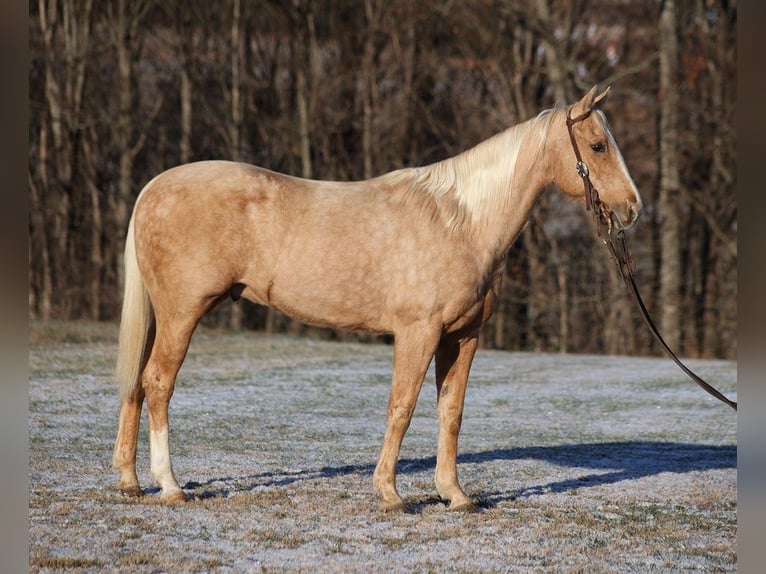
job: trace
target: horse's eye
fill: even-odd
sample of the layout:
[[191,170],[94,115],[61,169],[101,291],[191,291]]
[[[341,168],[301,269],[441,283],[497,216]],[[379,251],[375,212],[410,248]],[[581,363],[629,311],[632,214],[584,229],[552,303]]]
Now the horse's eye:
[[606,148],[604,144],[602,143],[595,143],[590,146],[593,151],[598,153],[602,153],[604,152]]

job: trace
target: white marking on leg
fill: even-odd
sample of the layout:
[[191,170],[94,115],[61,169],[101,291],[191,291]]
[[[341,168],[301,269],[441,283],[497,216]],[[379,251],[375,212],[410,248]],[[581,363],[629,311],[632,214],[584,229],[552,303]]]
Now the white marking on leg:
[[158,430],[150,430],[150,450],[151,464],[150,462],[151,473],[162,489],[162,495],[164,496],[181,490],[175,477],[172,469],[169,452],[168,427],[166,426]]

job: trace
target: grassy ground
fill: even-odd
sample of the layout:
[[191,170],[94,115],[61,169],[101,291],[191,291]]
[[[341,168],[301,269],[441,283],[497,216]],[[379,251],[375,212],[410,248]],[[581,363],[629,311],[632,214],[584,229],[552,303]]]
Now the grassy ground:
[[[483,511],[472,515],[449,513],[436,496],[432,481],[436,440],[435,391],[431,372],[403,446],[398,488],[415,510],[413,515],[379,514],[371,478],[382,436],[390,373],[391,348],[200,330],[195,336],[171,405],[171,451],[177,476],[193,500],[184,506],[160,506],[149,472],[145,413],[139,441],[139,477],[147,495],[135,501],[118,496],[110,461],[118,408],[116,392],[110,377],[116,350],[115,324],[33,323],[30,329],[29,433],[30,437],[30,570],[34,572],[413,572],[736,572],[736,416],[729,408],[709,398],[666,359],[479,352],[469,382],[458,468],[464,486]],[[736,363],[692,360],[691,366],[730,396],[736,396]]]

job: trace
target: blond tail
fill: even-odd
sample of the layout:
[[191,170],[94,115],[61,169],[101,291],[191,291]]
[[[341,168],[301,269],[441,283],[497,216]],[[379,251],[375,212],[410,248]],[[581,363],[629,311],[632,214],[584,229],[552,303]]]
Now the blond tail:
[[133,218],[131,218],[126,239],[124,258],[125,274],[124,279],[125,283],[119,337],[119,348],[115,375],[118,383],[121,401],[126,399],[135,389],[139,382],[140,372],[149,330],[152,320],[152,307],[137,263],[135,247]]

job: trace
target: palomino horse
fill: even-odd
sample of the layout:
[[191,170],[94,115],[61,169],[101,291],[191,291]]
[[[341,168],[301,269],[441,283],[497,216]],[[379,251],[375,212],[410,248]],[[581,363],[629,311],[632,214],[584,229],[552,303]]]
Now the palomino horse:
[[148,406],[151,474],[160,485],[162,502],[187,500],[173,473],[168,444],[168,407],[178,372],[200,318],[223,299],[245,297],[309,324],[390,333],[394,335],[393,372],[385,435],[373,478],[383,510],[407,509],[395,485],[397,457],[430,361],[435,357],[439,429],[435,482],[438,494],[455,510],[475,508],[458,481],[456,459],[468,373],[477,347],[479,329],[490,317],[509,247],[521,231],[541,190],[552,182],[567,196],[584,197],[565,118],[587,115],[572,128],[602,202],[624,228],[634,224],[642,203],[602,112],[598,110],[609,89],[598,95],[595,86],[574,107],[548,110],[489,139],[462,154],[428,166],[398,170],[367,181],[341,183],[300,179],[242,163],[207,161],[180,166],[161,173],[145,186],[136,203],[127,234],[125,254],[125,286],[117,366],[121,406],[113,463],[122,476],[118,487],[125,495],[141,495],[136,469],[137,432],[144,398]]

